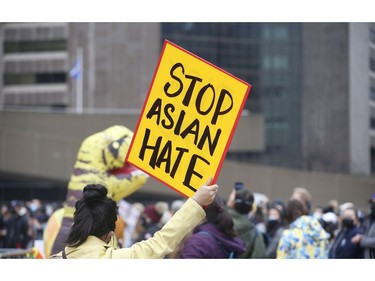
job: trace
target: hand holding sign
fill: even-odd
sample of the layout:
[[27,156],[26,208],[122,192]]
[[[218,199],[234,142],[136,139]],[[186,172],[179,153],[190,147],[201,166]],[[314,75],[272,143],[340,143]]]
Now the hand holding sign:
[[196,193],[191,197],[196,201],[202,206],[206,206],[212,203],[213,202],[218,190],[218,185],[216,184],[210,185],[212,181],[212,177],[210,177],[206,183],[196,191]]

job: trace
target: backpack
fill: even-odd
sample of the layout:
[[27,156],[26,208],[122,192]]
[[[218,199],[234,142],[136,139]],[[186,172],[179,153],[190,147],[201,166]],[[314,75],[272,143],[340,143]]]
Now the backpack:
[[201,230],[197,233],[201,233],[206,235],[210,237],[212,237],[210,238],[216,241],[216,242],[221,248],[226,255],[228,259],[238,258],[238,256],[236,252],[232,251],[230,251],[224,247],[220,241],[215,238],[212,234],[206,231],[202,230]]

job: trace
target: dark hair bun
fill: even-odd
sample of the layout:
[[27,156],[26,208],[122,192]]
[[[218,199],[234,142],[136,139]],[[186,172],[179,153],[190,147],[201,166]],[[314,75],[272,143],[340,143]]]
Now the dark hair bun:
[[84,201],[89,202],[105,199],[108,192],[107,188],[102,185],[98,184],[90,184],[86,186],[85,186],[83,190],[83,197]]

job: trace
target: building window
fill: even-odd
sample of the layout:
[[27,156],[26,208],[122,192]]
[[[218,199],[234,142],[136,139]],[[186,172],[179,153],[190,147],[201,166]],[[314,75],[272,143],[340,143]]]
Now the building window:
[[375,102],[375,88],[371,87],[370,90],[370,100]]
[[16,85],[37,84],[44,84],[61,83],[65,83],[66,81],[66,73],[25,73],[21,74],[4,74],[4,85]]
[[375,28],[370,27],[369,32],[369,40],[373,43],[375,43]]
[[267,56],[265,55],[262,59],[262,65],[263,69],[268,69],[283,70],[287,70],[289,66],[287,56],[281,55],[275,55]]
[[288,27],[284,25],[264,25],[262,31],[262,38],[266,40],[273,40],[284,41],[288,40],[289,35],[288,32]]
[[263,114],[266,119],[265,137],[266,151],[262,153],[238,153],[230,152],[226,155],[232,159],[252,161],[262,163],[275,164],[290,167],[302,167],[299,158],[301,139],[300,135],[301,106],[295,106],[301,104],[301,80],[300,76],[302,64],[301,46],[302,42],[302,25],[297,23],[194,23],[162,23],[162,39],[166,38],[247,82],[253,86],[245,106],[250,111]]
[[53,41],[30,41],[8,42],[4,42],[4,53],[15,53],[38,52],[44,52],[49,51],[47,52],[56,51],[62,51],[67,50],[67,41],[65,40],[55,40]]
[[375,59],[371,58],[370,61],[370,70],[374,72],[375,72]]
[[375,117],[370,117],[370,128],[374,130],[375,130]]

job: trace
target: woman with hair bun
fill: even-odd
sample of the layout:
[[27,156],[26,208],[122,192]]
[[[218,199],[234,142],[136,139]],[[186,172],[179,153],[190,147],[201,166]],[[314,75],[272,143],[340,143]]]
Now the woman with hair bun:
[[76,206],[76,210],[74,216],[74,223],[67,239],[66,244],[72,247],[77,247],[84,243],[90,235],[98,238],[107,243],[109,243],[113,235],[117,218],[118,207],[115,201],[107,197],[107,190],[104,186],[97,184],[92,184],[84,187],[82,200],[77,201]]
[[78,258],[113,259],[152,258],[163,258],[174,250],[177,244],[204,219],[206,214],[202,206],[209,206],[213,201],[218,190],[218,184],[210,185],[211,177],[207,183],[197,190],[193,196],[187,200],[181,209],[175,213],[167,223],[149,239],[135,243],[130,248],[116,248],[113,235],[117,218],[117,213],[118,207],[115,201],[107,196],[107,189],[103,185],[97,184],[90,184],[85,186],[83,190],[83,197],[75,203],[74,221],[68,237],[66,241],[67,246],[59,253],[51,256],[51,258]]

